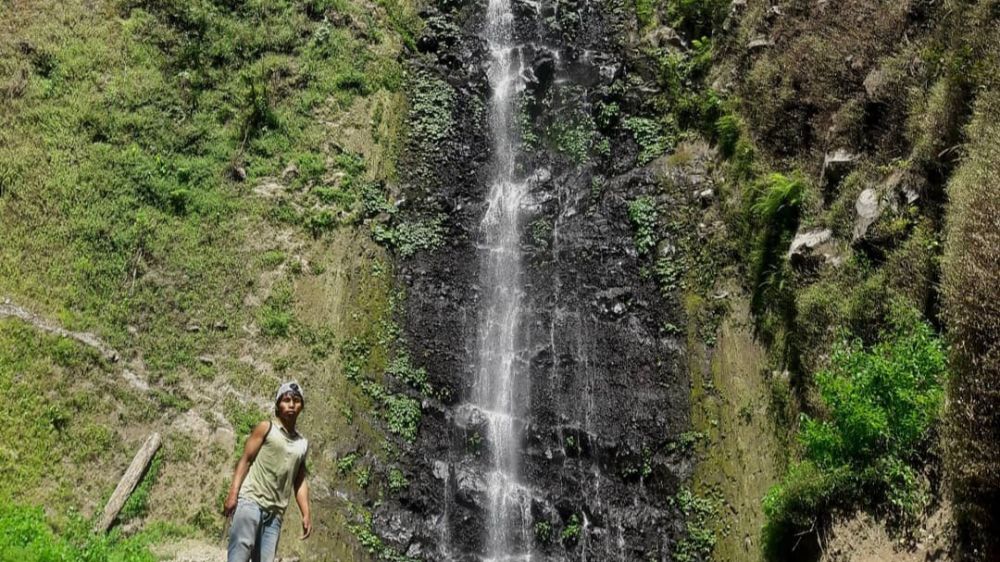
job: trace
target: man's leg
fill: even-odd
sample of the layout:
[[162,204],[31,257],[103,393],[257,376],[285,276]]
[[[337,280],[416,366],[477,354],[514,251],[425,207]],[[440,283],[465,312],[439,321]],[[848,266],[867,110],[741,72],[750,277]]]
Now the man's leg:
[[259,550],[259,562],[273,562],[275,558],[281,527],[281,516],[273,514],[264,513],[262,517],[258,542]]
[[228,562],[249,562],[256,542],[257,532],[261,517],[261,512],[256,504],[250,501],[240,500],[233,515],[229,533]]

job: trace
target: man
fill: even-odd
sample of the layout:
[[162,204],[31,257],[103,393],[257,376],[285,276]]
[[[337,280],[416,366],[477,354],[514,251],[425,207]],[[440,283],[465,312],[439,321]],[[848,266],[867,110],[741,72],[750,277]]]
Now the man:
[[228,562],[273,562],[276,553],[282,518],[290,496],[294,496],[302,516],[303,533],[301,539],[311,536],[312,528],[308,493],[306,461],[308,442],[296,429],[297,419],[305,404],[301,386],[295,382],[286,382],[279,387],[275,399],[275,421],[261,421],[255,426],[246,442],[243,454],[236,466],[231,487],[223,507],[223,514],[232,519],[229,537]]

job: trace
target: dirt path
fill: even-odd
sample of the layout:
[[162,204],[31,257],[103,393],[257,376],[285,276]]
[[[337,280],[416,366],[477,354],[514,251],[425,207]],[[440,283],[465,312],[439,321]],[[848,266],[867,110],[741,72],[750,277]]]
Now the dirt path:
[[[121,356],[119,352],[95,335],[88,332],[77,332],[68,330],[24,308],[12,303],[10,299],[5,297],[0,303],[0,318],[9,317],[17,318],[29,324],[42,331],[59,336],[73,339],[98,351],[104,359],[111,363],[119,363]],[[143,376],[144,370],[141,365],[123,365],[122,376],[133,387],[144,392],[149,391],[149,385]]]

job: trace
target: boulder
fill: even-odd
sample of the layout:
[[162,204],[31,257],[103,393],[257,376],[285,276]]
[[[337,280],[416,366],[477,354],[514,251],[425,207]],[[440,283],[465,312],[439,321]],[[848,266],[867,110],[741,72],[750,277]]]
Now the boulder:
[[791,244],[787,258],[794,269],[807,269],[816,267],[825,263],[837,265],[842,261],[833,243],[832,230],[827,229],[814,229],[797,233]]
[[872,224],[880,217],[885,207],[884,201],[879,195],[876,189],[869,187],[862,191],[858,197],[855,204],[856,217],[852,237],[853,241],[857,241],[864,238]]

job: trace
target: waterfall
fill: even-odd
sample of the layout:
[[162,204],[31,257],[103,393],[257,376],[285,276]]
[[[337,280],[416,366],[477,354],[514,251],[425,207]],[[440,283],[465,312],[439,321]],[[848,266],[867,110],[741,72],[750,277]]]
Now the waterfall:
[[516,360],[522,314],[522,269],[520,243],[520,205],[526,191],[526,182],[517,175],[518,141],[514,117],[515,98],[524,87],[521,75],[523,62],[520,51],[513,43],[513,17],[509,0],[490,0],[485,30],[491,57],[488,75],[492,91],[489,120],[494,143],[492,169],[486,212],[481,224],[480,277],[484,295],[479,321],[476,377],[471,399],[472,406],[480,410],[486,420],[490,453],[487,481],[486,559],[491,560],[531,560],[531,538],[530,501],[524,486],[519,483],[520,437],[516,396],[526,394],[519,386],[526,383]]

